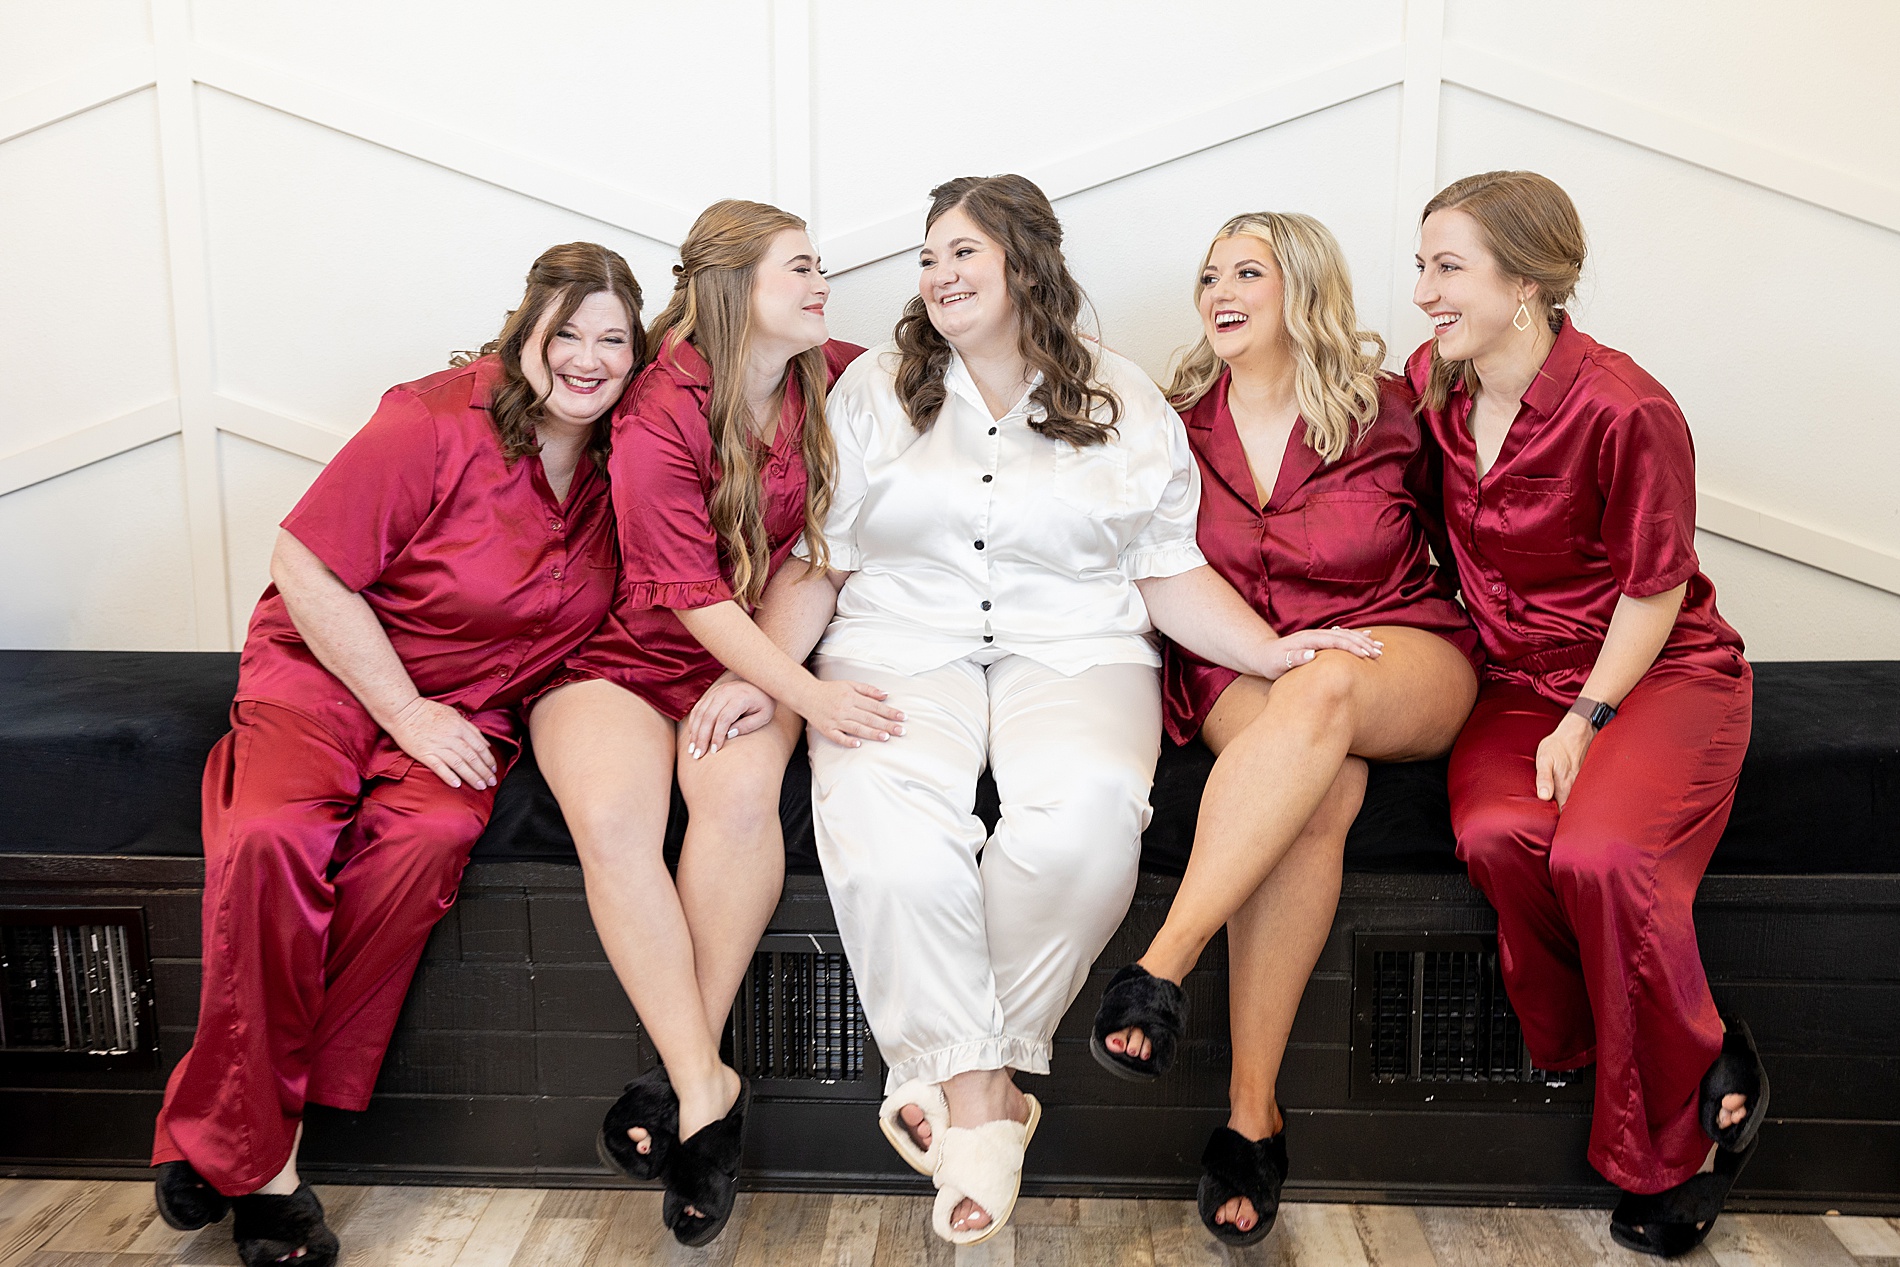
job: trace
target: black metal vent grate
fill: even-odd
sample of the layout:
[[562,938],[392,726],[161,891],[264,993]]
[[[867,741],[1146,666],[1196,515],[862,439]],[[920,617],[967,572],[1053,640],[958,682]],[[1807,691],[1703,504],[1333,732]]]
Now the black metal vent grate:
[[32,908],[0,909],[0,1054],[104,1058],[149,1055],[156,1034],[150,1012],[150,982],[143,935],[142,912],[136,909],[67,911]]
[[[827,949],[763,949],[755,954],[733,1013],[731,1040],[735,1067],[748,1077],[827,1083],[854,1083],[864,1080],[867,1070],[867,1051],[875,1051],[844,953]],[[774,937],[765,943],[799,940]]]
[[1494,1091],[1515,1099],[1529,1092],[1546,1099],[1553,1089],[1577,1086],[1577,1075],[1548,1073],[1533,1066],[1502,981],[1494,938],[1463,934],[1380,935],[1360,935],[1355,983],[1354,1094],[1386,1098],[1488,1098]]

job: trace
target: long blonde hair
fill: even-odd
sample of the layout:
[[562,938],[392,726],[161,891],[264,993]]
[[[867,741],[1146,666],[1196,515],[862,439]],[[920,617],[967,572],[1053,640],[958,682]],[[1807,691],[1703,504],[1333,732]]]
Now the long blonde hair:
[[[807,228],[803,220],[774,206],[742,200],[721,200],[702,211],[681,246],[673,295],[649,331],[649,346],[668,356],[667,335],[690,342],[708,362],[713,377],[707,422],[721,472],[708,505],[712,526],[732,571],[731,590],[747,608],[756,605],[769,578],[770,554],[764,519],[762,478],[744,395],[751,328],[751,294],[757,268],[773,238],[782,231]],[[826,360],[822,345],[800,353],[787,364],[786,383],[796,377],[803,405],[801,448],[806,470],[805,533],[813,569],[828,569],[829,557],[823,531],[835,481],[836,457],[832,435],[825,422]]]
[[[1561,327],[1563,309],[1575,292],[1588,247],[1579,215],[1566,192],[1549,178],[1530,171],[1493,171],[1463,178],[1445,187],[1427,203],[1420,216],[1420,225],[1437,211],[1458,209],[1471,216],[1479,227],[1481,239],[1504,275],[1534,282],[1539,289],[1531,301],[1554,334]],[[1420,409],[1444,410],[1453,388],[1475,386],[1475,372],[1470,362],[1442,359],[1433,340],[1430,377],[1420,401]]]
[[[1326,227],[1313,217],[1296,213],[1260,212],[1237,215],[1224,224],[1205,253],[1194,291],[1197,311],[1213,243],[1237,236],[1254,236],[1266,244],[1283,274],[1283,325],[1295,349],[1295,394],[1305,426],[1305,442],[1330,463],[1341,457],[1374,424],[1380,408],[1379,372],[1386,346],[1378,333],[1358,328],[1349,269],[1337,241]],[[1203,334],[1180,360],[1165,394],[1176,408],[1185,409],[1201,399],[1216,383],[1224,366]]]

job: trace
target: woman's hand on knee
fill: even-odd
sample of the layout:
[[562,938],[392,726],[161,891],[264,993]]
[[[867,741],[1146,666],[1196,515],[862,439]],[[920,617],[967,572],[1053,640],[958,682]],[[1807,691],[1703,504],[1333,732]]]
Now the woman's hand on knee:
[[800,712],[814,732],[845,747],[857,748],[865,740],[885,741],[903,734],[904,713],[887,703],[888,694],[877,687],[861,681],[816,681],[807,698],[800,700]]
[[1329,629],[1300,631],[1265,643],[1252,670],[1260,676],[1272,681],[1313,660],[1321,650],[1340,650],[1364,659],[1376,659],[1382,652],[1384,644],[1372,638],[1370,632],[1333,627]]
[[387,730],[400,749],[432,771],[451,787],[460,787],[465,782],[479,790],[496,785],[498,766],[486,736],[456,709],[420,695],[397,714]]
[[716,752],[727,741],[762,728],[771,722],[776,712],[776,701],[765,691],[729,672],[715,682],[698,700],[685,721],[684,728],[688,754],[695,759]]
[[1566,804],[1595,734],[1588,721],[1574,714],[1566,714],[1555,730],[1539,743],[1536,756],[1536,795],[1541,801],[1555,799],[1560,812]]

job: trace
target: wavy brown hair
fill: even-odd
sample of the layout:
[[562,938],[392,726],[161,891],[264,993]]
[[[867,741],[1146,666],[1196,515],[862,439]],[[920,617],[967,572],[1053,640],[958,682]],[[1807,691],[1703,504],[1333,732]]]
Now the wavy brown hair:
[[[762,478],[755,427],[743,399],[751,333],[752,291],[757,269],[774,237],[787,230],[805,230],[804,220],[771,205],[740,200],[721,200],[702,211],[681,246],[673,296],[650,330],[658,360],[667,357],[671,339],[689,341],[711,367],[712,387],[707,420],[720,473],[709,503],[711,522],[730,569],[733,594],[748,608],[757,604],[768,580],[770,553],[764,518]],[[827,367],[822,345],[800,353],[788,362],[780,391],[795,376],[802,400],[801,449],[806,469],[805,534],[812,569],[827,570],[829,557],[822,529],[829,510],[836,471],[835,447],[825,417]]]
[[[1482,242],[1504,275],[1536,283],[1537,292],[1531,301],[1554,334],[1562,325],[1563,309],[1575,292],[1588,247],[1579,215],[1565,190],[1546,177],[1529,171],[1493,171],[1463,178],[1445,187],[1425,205],[1419,224],[1440,210],[1461,210],[1476,220]],[[1431,371],[1419,408],[1443,410],[1453,390],[1478,386],[1471,363],[1441,359],[1434,339],[1431,352]]]
[[[1223,225],[1214,241],[1245,235],[1264,241],[1283,277],[1282,322],[1295,351],[1295,394],[1305,426],[1305,442],[1328,463],[1338,460],[1375,423],[1380,405],[1379,371],[1386,351],[1382,336],[1358,326],[1349,269],[1337,240],[1317,218],[1297,213],[1256,212],[1236,216]],[[1211,389],[1224,367],[1203,333],[1176,369],[1165,395],[1177,409],[1188,409]],[[1195,295],[1197,310],[1212,249],[1211,243],[1196,280]]]
[[[536,259],[528,272],[523,300],[506,317],[500,334],[476,353],[458,352],[451,357],[451,367],[465,366],[480,356],[497,356],[503,376],[490,398],[490,411],[507,463],[540,451],[535,427],[543,419],[547,395],[531,385],[522,368],[522,351],[545,314],[552,314],[539,348],[544,366],[551,341],[591,294],[606,291],[622,302],[627,313],[634,370],[644,363],[647,340],[641,322],[642,290],[623,257],[606,247],[584,241],[549,247]],[[608,402],[594,424],[586,449],[598,468],[604,471],[610,443],[612,413],[615,402]]]
[[[958,178],[931,189],[932,204],[926,220],[926,232],[949,211],[960,208],[1003,250],[1008,295],[1017,315],[1019,350],[1030,369],[1043,375],[1031,398],[1043,414],[1029,426],[1048,437],[1082,447],[1105,441],[1121,418],[1121,402],[1112,390],[1095,382],[1096,355],[1075,327],[1086,298],[1062,254],[1063,231],[1052,206],[1038,186],[1020,175]],[[932,427],[947,397],[944,378],[953,349],[930,322],[928,305],[916,295],[906,305],[894,335],[901,356],[895,386],[912,424],[921,432]],[[1093,414],[1106,405],[1108,422],[1097,421]]]

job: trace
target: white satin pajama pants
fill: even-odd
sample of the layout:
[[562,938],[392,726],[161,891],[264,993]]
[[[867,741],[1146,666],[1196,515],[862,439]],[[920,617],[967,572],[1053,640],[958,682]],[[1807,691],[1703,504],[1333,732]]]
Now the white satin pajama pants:
[[[849,749],[815,737],[811,742],[815,839],[843,943],[868,1020],[888,1067],[887,1091],[915,1077],[935,1084],[963,1071],[1007,1068],[1046,1074],[1055,1029],[1132,900],[1162,727],[1157,670],[1143,665],[1111,663],[1068,677],[1022,656],[981,653],[916,676],[821,654],[817,676],[877,684],[906,715],[904,736]],[[975,782],[987,763],[1000,792],[1001,818],[991,836],[973,811]]]

